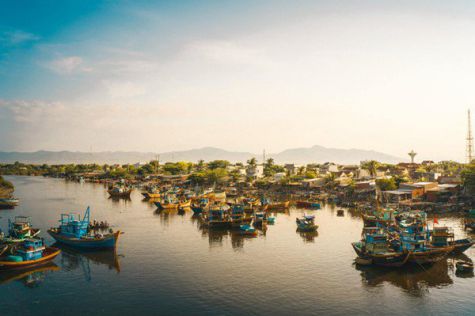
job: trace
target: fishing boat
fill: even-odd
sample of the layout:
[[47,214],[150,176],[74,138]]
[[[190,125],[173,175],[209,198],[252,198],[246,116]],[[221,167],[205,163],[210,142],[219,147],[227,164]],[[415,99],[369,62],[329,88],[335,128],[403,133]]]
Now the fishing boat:
[[257,227],[265,227],[267,223],[267,216],[265,212],[255,212],[253,218],[253,225]]
[[205,218],[205,222],[209,228],[230,228],[231,226],[231,220],[224,209],[222,208],[215,208],[217,209],[212,209],[208,211],[207,217]]
[[124,185],[122,186],[115,185],[117,186],[111,186],[107,191],[111,197],[118,198],[130,198],[130,195],[132,190],[134,189]]
[[247,225],[251,223],[252,219],[252,217],[246,217],[244,210],[244,207],[241,205],[233,205],[231,209],[231,227],[234,228],[239,228],[243,225]]
[[0,198],[0,208],[12,208],[18,205],[19,204],[19,200],[16,198]]
[[176,198],[175,195],[165,195],[165,196],[162,200],[158,201],[155,201],[154,203],[159,209],[166,210],[171,210],[178,209],[179,207],[179,202]]
[[270,226],[271,225],[275,224],[276,217],[272,216],[267,216],[267,222]]
[[143,195],[145,199],[157,199],[161,198],[161,193],[159,191],[151,192],[148,191],[140,193]]
[[319,209],[321,208],[321,204],[320,203],[316,201],[312,201],[298,200],[296,203],[297,208],[315,209]]
[[469,210],[468,213],[467,217],[466,217],[464,222],[466,230],[467,229],[469,229],[473,231],[471,232],[475,232],[475,210]]
[[456,264],[456,271],[459,272],[465,273],[467,272],[471,272],[474,270],[474,266],[472,262],[464,261],[458,261]]
[[47,263],[54,259],[61,251],[59,249],[52,247],[46,247],[42,239],[26,239],[21,243],[14,246],[11,250],[9,255],[3,255],[0,259],[0,270],[13,269],[22,269]]
[[248,224],[244,224],[246,225],[242,225],[239,227],[240,231],[241,234],[247,236],[251,236],[256,237],[257,235],[258,234],[256,229],[250,225]]
[[80,214],[71,213],[67,214],[61,214],[60,223],[59,227],[49,229],[48,232],[56,241],[70,246],[82,248],[96,249],[115,248],[121,233],[120,231],[113,232],[111,228],[107,233],[104,234],[90,229],[90,209],[88,206],[82,220]]
[[199,214],[203,212],[209,205],[209,200],[206,198],[201,198],[197,203],[196,201],[191,203],[191,207],[192,211],[196,214]]
[[3,238],[3,242],[10,243],[15,243],[24,241],[26,239],[35,237],[40,233],[40,229],[33,228],[29,220],[29,217],[23,216],[16,216],[14,221],[8,220],[8,236]]
[[296,218],[297,228],[298,231],[303,232],[312,232],[317,230],[319,226],[315,224],[315,216],[311,215],[305,215],[301,218]]
[[191,200],[186,200],[178,202],[178,208],[181,209],[190,208],[191,206]]
[[290,204],[290,201],[285,201],[283,202],[279,202],[265,204],[267,205],[267,210],[279,210],[288,209]]
[[430,246],[436,248],[454,246],[452,253],[454,254],[458,254],[462,253],[474,245],[475,241],[470,238],[461,239],[457,240],[454,240],[454,234],[452,229],[448,227],[444,226],[440,226],[432,228],[434,229],[430,232],[431,242]]
[[406,251],[399,247],[395,249],[388,240],[388,235],[379,228],[377,226],[372,228],[366,228],[363,232],[363,238],[361,241],[352,243],[352,246],[359,258],[363,259],[363,261],[369,262],[374,265],[388,267],[401,267],[409,260],[410,252]]

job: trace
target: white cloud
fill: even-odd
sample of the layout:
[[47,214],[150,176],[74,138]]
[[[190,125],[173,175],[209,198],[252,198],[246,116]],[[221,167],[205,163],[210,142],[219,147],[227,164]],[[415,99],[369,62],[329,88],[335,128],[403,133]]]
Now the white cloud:
[[36,41],[40,39],[41,38],[31,33],[25,32],[20,30],[16,30],[14,31],[4,32],[0,37],[0,42],[7,43],[5,44],[16,46],[14,45],[19,45],[24,43],[32,41]]
[[123,82],[117,81],[103,81],[104,86],[106,87],[109,94],[112,98],[124,98],[138,96],[145,94],[146,90],[145,87],[136,83],[127,81]]
[[69,74],[87,72],[91,72],[92,68],[84,65],[84,61],[81,57],[77,56],[71,56],[67,57],[61,58],[46,63],[46,67],[55,72],[61,74]]
[[185,51],[186,55],[197,55],[209,59],[209,60],[225,64],[236,64],[260,66],[269,66],[274,64],[268,59],[264,50],[256,48],[251,48],[234,41],[195,41],[186,46]]

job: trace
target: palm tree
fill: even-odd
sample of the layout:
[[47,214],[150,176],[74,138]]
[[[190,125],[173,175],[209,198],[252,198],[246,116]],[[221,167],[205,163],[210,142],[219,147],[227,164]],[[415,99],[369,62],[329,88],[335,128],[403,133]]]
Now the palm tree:
[[369,171],[371,177],[376,177],[378,168],[381,164],[378,162],[374,160],[369,160],[371,161],[366,161],[361,164],[361,168]]
[[247,164],[250,166],[255,167],[257,165],[257,161],[256,158],[252,157],[254,158],[252,158],[248,160],[247,159]]

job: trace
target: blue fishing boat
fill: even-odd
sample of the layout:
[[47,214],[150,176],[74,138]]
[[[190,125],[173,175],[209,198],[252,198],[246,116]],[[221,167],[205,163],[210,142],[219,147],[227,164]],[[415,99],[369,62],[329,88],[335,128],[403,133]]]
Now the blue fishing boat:
[[401,267],[408,261],[411,253],[399,247],[395,247],[389,242],[387,234],[383,232],[383,230],[377,227],[371,228],[364,228],[363,235],[363,239],[359,242],[352,243],[352,246],[360,259],[363,259],[365,264],[370,264],[387,267]]
[[4,237],[2,233],[0,233],[1,241],[5,243],[16,243],[24,241],[26,239],[36,237],[40,233],[40,229],[33,228],[30,222],[29,217],[23,216],[16,216],[14,221],[8,220],[8,236]]
[[42,239],[26,239],[21,243],[16,245],[11,249],[10,254],[5,253],[0,259],[0,270],[11,269],[22,269],[44,264],[52,260],[60,253],[59,249],[52,247],[46,247]]
[[307,232],[316,231],[318,228],[318,224],[317,226],[314,222],[315,216],[311,215],[305,215],[301,218],[297,218],[296,220],[297,226],[297,230],[301,232]]
[[59,227],[49,229],[48,232],[56,241],[74,247],[94,249],[115,248],[121,232],[119,231],[113,232],[111,228],[106,234],[103,234],[91,229],[90,224],[90,208],[88,207],[82,220],[80,214],[68,213],[70,214],[61,214],[60,225]]
[[202,213],[209,204],[209,200],[206,198],[202,198],[198,201],[200,202],[195,202],[191,203],[191,207],[192,211],[196,214],[198,214]]
[[246,225],[241,225],[239,229],[242,235],[251,236],[255,237],[256,235],[257,237],[257,232],[255,228],[248,224],[244,224]]

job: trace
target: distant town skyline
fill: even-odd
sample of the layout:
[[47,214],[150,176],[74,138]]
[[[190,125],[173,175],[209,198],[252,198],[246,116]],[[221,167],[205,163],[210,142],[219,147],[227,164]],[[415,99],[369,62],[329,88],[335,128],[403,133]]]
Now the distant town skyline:
[[467,109],[474,111],[475,41],[475,4],[467,1],[357,1],[258,1],[157,1],[139,1],[46,1],[24,4],[20,1],[4,1],[0,13],[0,151],[34,151],[41,150],[170,152],[210,146],[232,151],[277,152],[290,148],[319,145],[332,148],[375,150],[409,160],[408,152],[417,151],[417,159],[466,161]]

